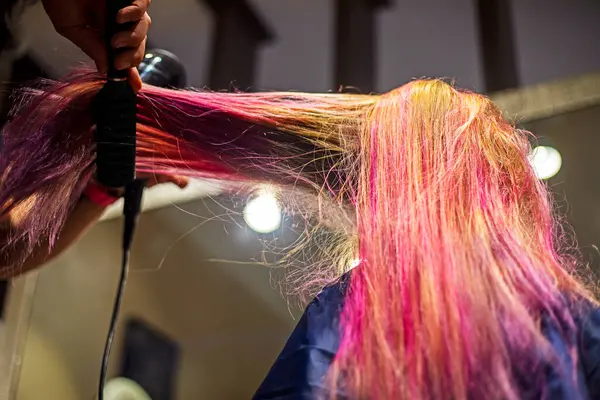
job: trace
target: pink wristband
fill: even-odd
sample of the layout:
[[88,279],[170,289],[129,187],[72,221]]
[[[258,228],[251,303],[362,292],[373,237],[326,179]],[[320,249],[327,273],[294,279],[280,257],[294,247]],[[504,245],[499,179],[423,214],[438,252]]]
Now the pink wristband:
[[89,200],[98,205],[105,207],[107,207],[115,203],[119,198],[114,196],[107,192],[107,190],[103,188],[94,182],[90,182],[84,192],[84,194]]

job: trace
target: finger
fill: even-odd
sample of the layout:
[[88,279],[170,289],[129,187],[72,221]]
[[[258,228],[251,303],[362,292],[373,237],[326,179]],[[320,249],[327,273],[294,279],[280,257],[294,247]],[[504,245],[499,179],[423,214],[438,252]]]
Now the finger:
[[169,181],[176,185],[180,188],[182,189],[186,187],[189,183],[189,179],[185,177],[181,176],[171,176]]
[[130,68],[128,74],[128,81],[135,92],[139,92],[141,90],[143,83],[137,68]]
[[148,179],[146,183],[146,188],[151,188],[159,184],[156,179]]
[[143,172],[141,173],[136,173],[136,179],[143,179],[147,180],[147,185],[155,176],[155,174]]
[[94,61],[99,72],[104,73],[107,71],[108,64],[107,53],[104,39],[100,33],[90,28],[76,26],[62,29],[57,29],[58,33],[72,42]]
[[182,189],[186,187],[189,183],[188,178],[181,176],[159,175],[155,175],[149,182],[147,187],[150,187],[167,183],[175,184],[177,186]]
[[147,35],[151,22],[150,17],[146,15],[146,16],[136,23],[132,29],[124,31],[118,33],[111,39],[111,43],[114,48],[123,48],[130,47],[134,48],[139,46],[143,42]]
[[115,66],[118,70],[122,70],[135,67],[140,64],[143,59],[144,54],[145,50],[146,39],[144,39],[139,47],[132,49],[128,49],[123,51],[116,56],[115,61]]
[[132,22],[141,20],[146,12],[150,4],[150,0],[134,0],[133,4],[120,10],[117,16],[117,22],[120,23]]

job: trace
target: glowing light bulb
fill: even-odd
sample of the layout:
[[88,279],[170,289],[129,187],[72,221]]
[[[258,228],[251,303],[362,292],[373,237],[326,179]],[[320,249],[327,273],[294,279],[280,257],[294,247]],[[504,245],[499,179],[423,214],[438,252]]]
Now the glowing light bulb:
[[250,199],[247,203],[243,212],[243,216],[246,223],[252,230],[263,234],[270,233],[276,230],[281,226],[282,216],[282,211],[274,194],[267,190],[262,190],[257,196]]
[[152,59],[154,55],[151,53],[147,53],[145,56],[145,58],[150,59],[151,57]]
[[529,156],[529,160],[538,178],[544,180],[548,179],[556,175],[562,167],[562,158],[559,152],[555,148],[547,146],[536,146]]
[[150,396],[144,391],[142,387],[135,382],[126,378],[118,377],[107,382],[104,389],[104,398],[108,400],[151,400]]

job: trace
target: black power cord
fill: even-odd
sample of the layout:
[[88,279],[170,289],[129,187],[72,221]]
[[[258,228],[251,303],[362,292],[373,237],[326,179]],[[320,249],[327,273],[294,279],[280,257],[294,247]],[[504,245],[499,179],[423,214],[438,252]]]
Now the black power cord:
[[110,358],[110,354],[114,338],[120,310],[129,271],[129,260],[131,247],[141,208],[143,193],[147,180],[137,179],[126,186],[124,197],[124,226],[122,244],[122,258],[121,273],[111,315],[109,328],[102,359],[98,391],[98,400],[103,400],[104,387]]
[[108,70],[106,83],[96,96],[94,105],[96,121],[95,139],[96,145],[96,178],[100,184],[110,188],[119,189],[125,188],[123,251],[121,274],[114,304],[106,343],[103,354],[97,393],[98,400],[103,400],[105,383],[109,359],[125,285],[127,280],[129,255],[132,240],[141,206],[141,202],[145,181],[135,180],[136,126],[137,95],[127,81],[128,70],[118,70],[115,66],[115,59],[118,53],[112,46],[111,41],[116,33],[128,28],[128,25],[117,24],[116,18],[119,11],[132,4],[132,0],[106,0],[105,36],[108,59]]
[[[100,145],[97,151],[98,165],[98,181],[112,187],[120,187],[125,186],[123,215],[124,219],[121,272],[111,316],[108,333],[103,353],[97,394],[98,400],[103,400],[109,361],[128,275],[130,251],[141,208],[143,193],[147,181],[143,179],[130,180],[135,174],[135,93],[132,98],[127,82],[120,80],[110,80],[110,73],[109,79],[103,89],[104,94],[98,94],[96,107],[98,111],[97,143]],[[185,84],[185,71],[181,62],[176,56],[164,50],[154,49],[146,52],[145,61],[138,68],[144,83],[157,86],[182,88]],[[116,108],[122,112],[115,112],[115,103],[121,103]],[[117,141],[126,136],[124,141]],[[114,113],[107,117],[106,113]],[[133,128],[133,141],[131,138]],[[99,140],[105,140],[101,144]]]

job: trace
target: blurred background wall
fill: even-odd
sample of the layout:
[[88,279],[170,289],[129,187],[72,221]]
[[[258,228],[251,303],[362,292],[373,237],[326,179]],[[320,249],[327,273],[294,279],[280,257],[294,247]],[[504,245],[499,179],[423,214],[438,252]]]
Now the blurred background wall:
[[[514,86],[528,85],[599,70],[600,60],[596,38],[600,36],[599,14],[600,4],[592,0],[525,0],[521,1],[433,0],[410,1],[406,0],[225,0],[219,1],[197,0],[153,1],[151,8],[153,23],[150,35],[151,45],[169,50],[179,56],[186,66],[189,84],[196,87],[211,85],[211,70],[226,70],[230,75],[212,89],[227,89],[229,82],[237,82],[243,88],[248,85],[254,88],[317,91],[336,90],[339,85],[357,85],[352,82],[336,82],[336,63],[343,64],[341,69],[353,70],[355,64],[373,65],[373,86],[361,91],[386,91],[415,77],[438,76],[454,78],[460,86],[486,91],[483,40],[490,42],[489,54],[500,49],[507,52],[496,60],[496,75],[504,75],[516,69]],[[60,76],[84,59],[78,51],[55,34],[40,5],[28,9],[22,21],[22,39],[26,52],[53,75]],[[233,37],[230,41],[221,38],[221,53],[232,52],[244,56],[238,65],[212,65],[219,62],[214,46],[219,40],[218,35]],[[340,12],[350,19],[349,27],[342,33],[349,49],[338,62],[337,41]],[[243,48],[256,48],[254,57],[244,52]],[[514,60],[516,67],[501,64]],[[232,60],[236,57],[220,56],[222,60]],[[248,70],[254,71],[248,79],[244,79]],[[360,57],[370,51],[372,58]]]
[[[143,214],[132,254],[131,269],[111,364],[110,376],[119,375],[122,365],[124,325],[130,318],[138,318],[177,344],[180,355],[175,376],[173,399],[247,399],[260,383],[296,322],[293,317],[299,310],[288,304],[274,287],[267,268],[249,263],[250,259],[260,259],[262,248],[257,236],[237,218],[225,215],[222,220],[214,219],[213,215],[223,215],[222,204],[232,205],[224,198],[217,203],[208,199],[185,205],[187,213],[173,207]],[[37,284],[18,391],[18,399],[38,400],[41,393],[48,393],[48,399],[78,400],[92,397],[97,384],[101,351],[104,344],[119,272],[121,220],[116,219],[101,223],[64,257],[42,270]]]

